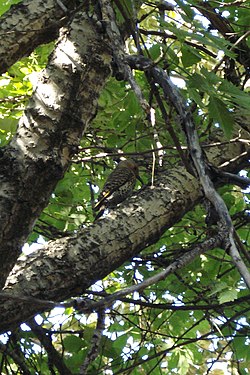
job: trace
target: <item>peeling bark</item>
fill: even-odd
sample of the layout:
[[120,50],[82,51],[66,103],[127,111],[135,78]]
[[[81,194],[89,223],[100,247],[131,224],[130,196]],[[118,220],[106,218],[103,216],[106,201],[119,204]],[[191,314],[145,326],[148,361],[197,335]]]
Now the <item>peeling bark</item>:
[[14,265],[21,248],[31,230],[37,218],[47,203],[56,184],[63,176],[69,164],[70,158],[76,150],[84,131],[96,113],[98,96],[110,73],[110,67],[111,57],[108,43],[104,43],[104,37],[100,32],[95,23],[82,13],[78,13],[70,25],[69,31],[63,31],[45,69],[39,76],[37,85],[24,115],[21,119],[15,136],[8,146],[0,150],[0,247],[1,285],[3,285],[8,274]]
[[[44,248],[26,257],[22,257],[17,263],[7,281],[5,290],[17,295],[25,295],[48,300],[60,301],[78,295],[95,282],[105,276],[149,245],[155,243],[165,231],[175,223],[202,198],[202,192],[198,181],[183,168],[179,167],[169,171],[158,178],[154,187],[148,187],[126,201],[104,218],[87,228],[81,229],[77,235],[49,242]],[[1,302],[1,314],[0,331],[8,330],[37,313],[43,311],[39,306],[11,300],[6,300]],[[239,143],[229,144],[214,148],[206,154],[217,166],[226,160],[231,160],[242,152],[245,148]],[[239,165],[235,162],[233,167],[238,169]]]

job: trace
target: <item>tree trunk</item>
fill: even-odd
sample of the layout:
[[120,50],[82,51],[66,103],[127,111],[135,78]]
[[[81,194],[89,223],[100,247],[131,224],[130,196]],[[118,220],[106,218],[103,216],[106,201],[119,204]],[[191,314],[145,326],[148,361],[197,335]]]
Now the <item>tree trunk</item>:
[[1,286],[3,286],[7,276],[14,265],[21,249],[36,220],[46,205],[56,184],[63,176],[69,165],[71,156],[76,152],[84,131],[96,113],[98,96],[110,73],[111,54],[108,43],[104,43],[104,37],[94,22],[81,12],[76,15],[69,28],[69,32],[63,32],[50,58],[46,69],[39,74],[38,82],[28,106],[19,123],[17,133],[8,146],[0,150],[0,178],[1,182],[0,193],[0,244]]

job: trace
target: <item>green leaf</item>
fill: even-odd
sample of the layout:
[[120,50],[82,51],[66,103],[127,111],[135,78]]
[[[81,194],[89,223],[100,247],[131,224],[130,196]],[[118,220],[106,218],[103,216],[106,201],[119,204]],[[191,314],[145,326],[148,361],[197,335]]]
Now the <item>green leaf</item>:
[[149,54],[152,60],[157,60],[161,55],[162,48],[161,48],[160,44],[154,44],[149,50]]
[[17,123],[18,123],[17,119],[9,119],[5,118],[4,120],[2,119],[0,119],[0,129],[1,129],[5,132],[9,132],[14,133],[16,131],[17,127]]
[[69,357],[65,356],[65,363],[67,367],[71,370],[73,374],[77,374],[80,372],[76,370],[83,364],[83,363],[87,353],[86,350],[80,350],[80,351],[76,353],[75,352],[73,356]]
[[185,355],[181,352],[179,352],[178,355],[178,362],[177,366],[178,370],[178,374],[182,375],[186,375],[188,373],[189,367],[189,362]]
[[201,60],[201,56],[193,49],[189,47],[184,45],[181,49],[182,55],[181,59],[184,67],[189,67],[197,63]]
[[227,138],[229,138],[232,134],[233,129],[234,121],[232,114],[231,114],[222,100],[215,96],[210,96],[209,104],[208,107],[209,111],[209,115],[214,121],[219,123],[219,124],[223,130]]
[[116,345],[116,341],[117,340],[113,341],[104,335],[101,340],[102,352],[107,358],[115,358],[120,356],[124,347],[120,347],[120,351],[119,349],[119,345]]
[[188,84],[187,90],[188,89],[189,94],[190,98],[194,100],[199,106],[200,108],[204,107],[204,105],[201,98],[199,90],[198,90],[194,88],[190,88]]
[[187,17],[188,22],[194,18],[195,14],[194,10],[190,6],[189,4],[186,4],[182,1],[176,0],[176,2],[179,6],[185,13]]
[[249,113],[250,115],[250,97],[249,93],[243,91],[239,88],[230,82],[226,80],[224,80],[221,84],[218,89],[224,93],[228,95],[229,98],[232,102],[237,104],[241,107],[247,110],[248,111],[244,113]]
[[225,290],[220,293],[219,294],[218,298],[220,303],[223,303],[235,300],[237,298],[238,294],[237,290],[233,289],[229,289]]
[[195,73],[190,77],[189,82],[189,87],[198,89],[201,91],[203,91],[209,93],[211,92],[212,93],[214,92],[214,88],[213,86],[209,84],[209,82],[206,78],[201,75],[197,73]]
[[202,73],[206,80],[207,81],[212,85],[214,85],[220,82],[220,78],[213,72],[209,71],[203,67],[201,69],[201,73]]
[[69,335],[71,336],[66,336],[63,341],[64,347],[68,352],[75,353],[77,352],[82,348],[86,347],[86,344],[84,340],[79,337],[74,335]]

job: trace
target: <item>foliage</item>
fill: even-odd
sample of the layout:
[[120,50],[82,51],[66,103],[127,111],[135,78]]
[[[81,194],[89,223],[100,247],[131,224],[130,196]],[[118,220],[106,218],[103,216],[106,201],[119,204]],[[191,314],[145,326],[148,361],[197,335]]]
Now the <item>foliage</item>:
[[[243,283],[228,254],[218,248],[196,259],[191,265],[143,291],[118,301],[106,312],[105,327],[100,343],[100,352],[96,360],[89,365],[88,374],[217,374],[222,363],[223,373],[246,374],[250,371],[250,356],[248,348],[249,316],[248,294]],[[58,183],[47,207],[41,215],[29,239],[30,245],[36,241],[52,239],[71,233],[93,221],[92,202],[121,154],[136,158],[140,167],[140,175],[145,183],[150,183],[153,161],[156,156],[155,174],[160,171],[160,161],[167,170],[181,162],[170,127],[183,148],[187,145],[175,112],[169,103],[164,102],[166,115],[161,114],[160,101],[164,101],[162,92],[149,81],[143,72],[136,71],[134,76],[145,97],[155,110],[155,126],[145,115],[128,83],[111,77],[99,99],[99,111],[81,142],[78,152],[64,178]],[[239,61],[233,43],[212,26],[200,9],[200,3],[192,0],[184,2],[178,0],[171,10],[162,10],[157,1],[142,2],[137,17],[141,52],[168,72],[173,81],[180,87],[183,96],[192,109],[195,122],[203,143],[208,144],[210,135],[216,127],[223,130],[228,138],[233,138],[235,119],[239,114],[249,116],[249,91],[246,78],[247,72]],[[98,299],[104,293],[112,293],[126,286],[143,281],[171,263],[174,259],[189,250],[204,239],[208,231],[205,221],[206,213],[202,205],[198,205],[163,235],[159,241],[92,287],[83,297]],[[30,56],[19,61],[0,78],[0,142],[3,147],[15,133],[18,121],[32,91],[32,79],[45,65],[52,46],[40,46]],[[91,340],[95,331],[97,314],[86,316],[77,313],[71,308],[63,310],[57,309],[36,318],[72,373],[77,374],[91,347]],[[49,365],[51,353],[37,339],[32,330],[22,325],[18,331],[4,335],[2,339],[10,350],[15,350],[26,362],[31,374],[46,374],[53,373]],[[226,203],[243,246],[249,246],[249,205],[248,192],[231,185],[220,187],[220,193]],[[224,1],[211,3],[233,27],[239,37],[244,35],[250,16],[250,8],[243,2],[238,7]],[[19,365],[8,352],[1,352],[0,359],[2,374],[21,373]],[[117,1],[121,7],[116,10],[119,23],[124,26],[124,17],[136,11],[136,6],[131,2]],[[127,53],[134,54],[136,50],[135,42],[131,36],[127,41]],[[235,64],[230,73],[226,69],[230,64]]]

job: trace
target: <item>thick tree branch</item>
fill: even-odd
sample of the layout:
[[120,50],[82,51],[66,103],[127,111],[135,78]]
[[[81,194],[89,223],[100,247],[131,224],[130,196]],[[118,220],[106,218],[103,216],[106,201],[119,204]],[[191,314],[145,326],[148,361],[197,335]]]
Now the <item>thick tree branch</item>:
[[1,285],[2,285],[20,253],[20,249],[31,230],[35,221],[45,206],[56,184],[63,176],[69,164],[70,159],[76,150],[84,131],[95,115],[97,106],[97,98],[110,73],[110,67],[111,57],[108,45],[96,24],[83,13],[79,12],[71,23],[69,32],[63,32],[51,56],[47,67],[39,76],[37,85],[24,115],[20,120],[17,133],[8,146],[0,150],[0,243]]
[[74,1],[68,0],[64,0],[64,4],[68,10],[65,14],[65,11],[56,0],[47,0],[43,1],[39,0],[24,0],[18,4],[14,5],[4,14],[0,17],[0,74],[4,73],[12,65],[18,60],[25,56],[30,54],[35,48],[41,44],[47,43],[57,38],[59,33],[59,29],[68,22],[71,15],[71,12],[74,8]]
[[[104,277],[127,260],[149,245],[155,243],[165,231],[175,223],[201,199],[203,195],[197,180],[181,167],[177,167],[160,176],[153,188],[149,187],[122,204],[106,217],[88,228],[82,229],[77,235],[50,242],[42,249],[26,257],[20,258],[8,279],[5,290],[14,294],[32,296],[36,298],[54,301],[60,301],[80,294],[96,281]],[[17,302],[6,299],[1,302],[1,314],[0,331],[10,329],[40,311],[44,311],[44,306],[32,305],[23,301]],[[228,147],[222,146],[222,154],[219,148],[214,147],[209,155],[219,164],[226,158],[231,159],[242,151],[241,145],[228,142]]]

